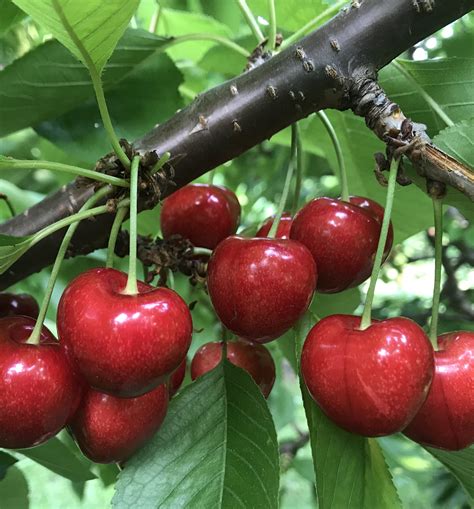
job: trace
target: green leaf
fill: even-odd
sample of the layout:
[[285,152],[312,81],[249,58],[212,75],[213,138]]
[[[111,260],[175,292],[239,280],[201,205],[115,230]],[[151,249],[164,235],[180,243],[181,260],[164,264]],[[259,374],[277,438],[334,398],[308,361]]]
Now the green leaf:
[[343,314],[352,314],[361,302],[360,290],[357,288],[353,288],[337,294],[324,294],[316,293],[311,304],[310,308],[318,317],[323,318],[330,315],[338,313]]
[[474,117],[474,58],[444,58],[431,60],[420,61],[396,60],[405,72],[400,71],[395,65],[391,64],[384,68],[380,73],[381,86],[385,89],[390,99],[398,103],[405,115],[428,126],[428,131],[432,136],[447,125],[429,104],[424,94],[428,95],[431,99],[454,123]]
[[25,477],[21,471],[15,466],[9,468],[4,479],[0,483],[0,493],[1,507],[7,509],[28,509],[29,505],[29,494],[28,485]]
[[453,452],[427,447],[424,448],[429,452],[445,466],[458,479],[473,503],[474,501],[474,446],[458,451]]
[[46,468],[61,476],[76,482],[85,481],[98,478],[90,469],[91,463],[83,457],[75,454],[58,438],[54,437],[44,444],[35,448],[17,450],[16,453],[27,457]]
[[226,508],[245,507],[274,508],[278,506],[279,463],[277,439],[271,416],[261,392],[247,373],[226,361],[184,389],[172,402],[166,419],[161,429],[148,445],[127,462],[125,468],[120,474],[112,504],[115,509],[135,508],[139,507],[144,509],[185,507]]
[[25,14],[9,0],[0,0],[0,36],[6,33],[9,29],[20,21],[25,17]]
[[[80,65],[70,53],[56,41],[48,41],[20,58],[0,72],[0,117],[9,120],[0,123],[0,137],[4,135],[49,119],[55,118],[82,105],[87,101],[94,99],[94,93],[87,69]],[[140,66],[143,61],[159,50],[167,41],[144,31],[128,29],[124,34],[105,69],[103,77],[103,84],[106,92],[116,87]]]
[[[300,382],[304,405],[310,433],[310,438],[319,504],[320,509],[347,507],[354,509],[390,509],[401,508],[401,503],[381,450],[375,439],[369,439],[348,432],[335,425],[319,408],[309,394],[301,377]],[[314,322],[308,312],[297,325],[295,342],[298,360],[300,359],[303,343]]]
[[3,480],[7,472],[8,468],[18,461],[17,460],[17,459],[3,451],[0,451],[0,481]]
[[80,2],[64,0],[13,0],[16,4],[36,21],[48,30],[72,53],[88,67],[92,64],[100,73],[109,58],[138,6],[140,0],[85,0]]
[[[165,54],[154,54],[141,63],[107,95],[107,102],[116,133],[121,138],[132,140],[137,138],[158,123],[172,116],[182,105],[182,99],[177,89],[182,81],[182,75],[172,60]],[[54,120],[43,122],[36,127],[36,131],[66,152],[92,163],[109,151],[109,144],[95,100],[92,98],[79,107]],[[160,83],[160,86],[150,86],[151,83]]]

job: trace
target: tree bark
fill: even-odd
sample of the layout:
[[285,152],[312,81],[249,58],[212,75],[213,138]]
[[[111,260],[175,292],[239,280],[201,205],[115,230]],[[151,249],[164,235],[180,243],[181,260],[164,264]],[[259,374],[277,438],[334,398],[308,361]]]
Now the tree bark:
[[[421,40],[470,11],[474,6],[474,0],[355,0],[330,21],[294,45],[276,55],[258,67],[200,95],[196,100],[169,120],[135,142],[135,148],[141,152],[154,151],[160,154],[170,151],[176,173],[174,180],[178,189],[209,170],[237,156],[295,122],[320,109],[333,108],[343,110],[355,106],[350,100],[355,77],[376,78],[376,73],[400,54]],[[0,233],[18,236],[30,234],[78,210],[93,189],[78,188],[73,182],[24,213],[0,225]],[[37,245],[0,277],[0,290],[53,263],[63,232],[58,232]],[[89,222],[80,225],[73,240],[72,254],[85,253],[106,245],[112,218],[103,215],[94,221],[92,230]],[[425,165],[425,172],[429,178],[429,166]]]

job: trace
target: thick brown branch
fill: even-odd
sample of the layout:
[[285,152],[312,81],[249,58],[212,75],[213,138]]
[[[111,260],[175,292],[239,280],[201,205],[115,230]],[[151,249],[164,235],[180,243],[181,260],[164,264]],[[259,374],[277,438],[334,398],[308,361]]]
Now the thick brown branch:
[[[135,147],[141,151],[170,152],[174,161],[176,187],[182,186],[211,169],[235,157],[300,119],[320,109],[329,108],[345,109],[351,106],[350,91],[358,72],[374,78],[376,72],[407,49],[434,32],[470,11],[474,5],[474,0],[439,0],[435,3],[427,0],[362,0],[351,4],[330,21],[295,45],[283,51],[258,67],[201,95],[189,106],[136,142]],[[32,233],[78,209],[90,193],[71,184],[24,213],[0,226],[0,233],[19,235]],[[0,278],[0,290],[52,263],[61,238],[60,234],[42,241]],[[88,224],[79,226],[73,242],[77,252],[85,253],[106,245],[111,219],[105,216],[97,219],[92,230]],[[424,170],[427,176],[431,168],[426,163]]]

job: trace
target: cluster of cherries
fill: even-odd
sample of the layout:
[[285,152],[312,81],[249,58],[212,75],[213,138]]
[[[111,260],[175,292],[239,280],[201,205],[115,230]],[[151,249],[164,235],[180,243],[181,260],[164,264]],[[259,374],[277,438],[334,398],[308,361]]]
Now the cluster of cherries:
[[[82,273],[69,284],[61,297],[57,316],[58,342],[44,326],[39,344],[28,342],[39,310],[31,296],[0,295],[0,415],[0,448],[27,448],[42,443],[66,426],[85,455],[95,462],[123,462],[158,430],[167,412],[168,400],[180,387],[186,372],[186,357],[192,338],[192,317],[186,304],[174,290],[138,282],[138,294],[126,294],[127,275],[114,269],[98,268]],[[240,205],[233,191],[214,185],[188,185],[167,198],[162,205],[161,227],[164,238],[180,234],[198,247],[214,250],[208,264],[207,288],[216,314],[237,339],[228,343],[208,342],[196,352],[191,365],[192,380],[211,370],[220,362],[225,348],[228,361],[247,370],[267,398],[275,381],[275,364],[264,343],[277,339],[297,322],[308,308],[315,291],[332,294],[358,285],[369,277],[373,266],[384,209],[367,198],[351,197],[349,202],[324,198],[313,199],[293,217],[285,213],[279,223],[275,238],[267,238],[274,218],[269,218],[254,238],[234,235],[240,222]],[[347,430],[367,436],[379,436],[402,431],[419,442],[447,449],[460,449],[474,442],[473,362],[474,333],[458,332],[439,337],[439,351],[434,352],[422,328],[404,317],[374,322],[362,331],[359,317],[335,314],[318,322],[309,333],[302,352],[301,371],[310,394],[333,421]],[[385,248],[385,258],[391,249],[393,234],[391,226]]]

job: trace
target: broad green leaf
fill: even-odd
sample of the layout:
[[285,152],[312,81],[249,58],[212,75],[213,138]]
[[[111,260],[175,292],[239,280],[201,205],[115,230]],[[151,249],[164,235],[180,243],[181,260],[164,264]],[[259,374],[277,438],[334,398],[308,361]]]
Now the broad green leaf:
[[274,426],[265,401],[259,389],[247,373],[226,361],[184,389],[172,402],[166,419],[162,427],[149,444],[127,462],[124,470],[120,474],[112,504],[115,509],[135,508],[139,507],[148,509],[159,508],[193,507],[210,509],[243,507],[276,508],[278,504],[279,462],[277,441]]
[[17,462],[17,459],[3,451],[0,451],[0,481],[3,480],[9,467],[13,465],[13,464]]
[[[107,102],[117,136],[130,140],[134,140],[160,122],[172,116],[183,104],[178,88],[182,81],[182,75],[172,60],[165,54],[153,54],[139,65],[111,91],[107,93]],[[79,107],[53,120],[43,122],[36,127],[38,133],[65,151],[92,163],[110,150],[109,144],[95,100],[92,98]],[[154,83],[160,84],[156,86],[149,86]]]
[[[0,137],[4,135],[49,119],[55,118],[95,98],[88,72],[67,50],[56,41],[48,41],[20,58],[0,72],[0,117],[9,120],[0,122]],[[144,31],[128,29],[124,34],[106,67],[103,77],[103,84],[106,92],[118,86],[122,80],[126,79],[139,67],[142,62],[159,50],[167,42],[163,38],[155,36]]]
[[24,475],[18,467],[12,466],[8,470],[4,479],[0,483],[0,495],[1,507],[7,509],[28,509],[29,505],[29,491],[27,481]]
[[429,452],[445,466],[459,481],[467,493],[473,503],[474,503],[474,446],[468,447],[470,448],[455,452],[442,450],[429,447],[424,448]]
[[11,0],[0,0],[0,36],[7,32],[10,28],[23,19],[25,15],[18,7],[13,4]]
[[[7,196],[14,209],[17,214],[40,201],[44,196],[36,192],[21,189],[14,184],[4,179],[0,179],[0,192]],[[10,218],[10,212],[6,206],[0,204],[0,217],[2,221]]]
[[360,292],[358,288],[353,288],[337,294],[324,294],[316,293],[310,308],[318,317],[323,318],[330,315],[338,313],[339,314],[352,314],[361,302]]
[[84,0],[80,1],[58,0],[12,0],[36,21],[48,30],[73,54],[89,68],[92,64],[99,73],[109,58],[138,6],[140,0]]
[[30,248],[34,240],[34,235],[23,237],[14,237],[7,235],[0,234],[0,274],[2,274]]
[[32,238],[31,236],[17,237],[8,235],[0,234],[0,247],[16,247],[28,241]]
[[425,123],[428,127],[428,133],[432,136],[445,127],[446,125],[423,94],[427,94],[431,99],[454,123],[474,117],[474,58],[446,58],[442,59],[419,61],[397,60],[397,64],[403,68],[403,73],[393,64],[388,65],[380,72],[380,81],[391,100],[399,104],[405,115],[417,122]]
[[[309,430],[319,504],[319,509],[335,509],[341,507],[347,507],[353,509],[401,509],[401,503],[381,450],[375,439],[369,439],[345,431],[337,426],[323,413],[312,399],[301,377],[300,383]],[[297,325],[295,342],[298,360],[300,358],[303,342],[313,323],[308,312]]]
[[59,438],[55,437],[44,444],[35,448],[16,450],[17,454],[25,456],[55,473],[70,480],[79,482],[94,479],[97,477],[90,469],[91,463],[81,456],[74,454]]

